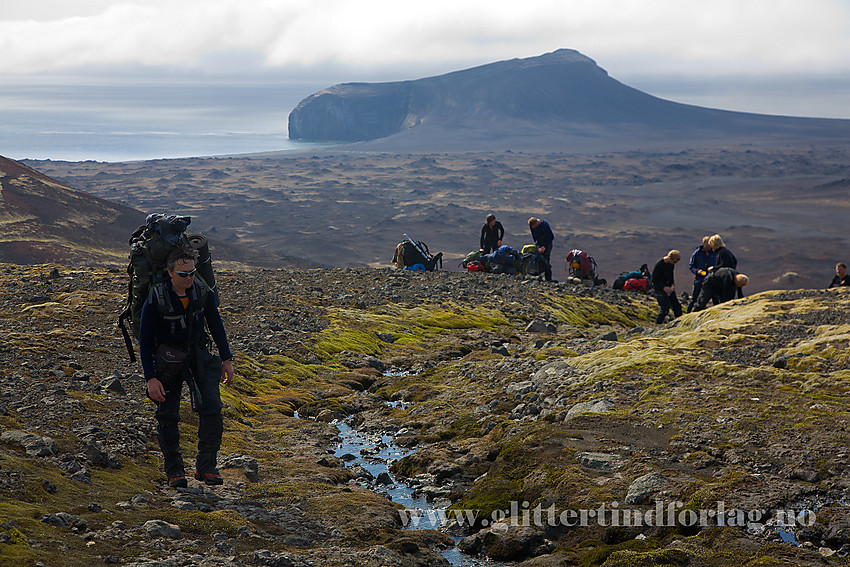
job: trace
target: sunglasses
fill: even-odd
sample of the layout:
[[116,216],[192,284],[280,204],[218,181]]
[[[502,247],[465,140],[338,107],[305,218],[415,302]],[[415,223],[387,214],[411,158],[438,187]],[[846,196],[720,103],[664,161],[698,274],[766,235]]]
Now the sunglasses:
[[181,277],[185,278],[194,276],[197,270],[198,269],[194,269],[188,272],[184,271],[174,271],[175,274]]

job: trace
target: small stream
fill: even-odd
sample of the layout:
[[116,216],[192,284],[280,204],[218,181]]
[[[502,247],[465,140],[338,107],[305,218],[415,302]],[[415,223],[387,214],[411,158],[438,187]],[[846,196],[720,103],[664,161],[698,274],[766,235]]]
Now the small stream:
[[[346,419],[333,423],[339,430],[341,441],[334,450],[334,455],[340,458],[346,457],[346,466],[360,465],[377,479],[381,474],[390,474],[388,468],[391,463],[415,452],[395,445],[393,435],[364,433],[350,427]],[[393,484],[384,486],[385,491],[392,501],[402,505],[408,512],[415,511],[416,517],[412,519],[405,529],[439,529],[448,501],[431,503],[423,496],[416,493],[415,489],[393,478]],[[512,564],[490,561],[485,558],[471,557],[460,552],[455,546],[439,552],[454,566],[497,567],[507,567]],[[456,544],[461,538],[452,536]],[[396,402],[390,405],[401,404]]]

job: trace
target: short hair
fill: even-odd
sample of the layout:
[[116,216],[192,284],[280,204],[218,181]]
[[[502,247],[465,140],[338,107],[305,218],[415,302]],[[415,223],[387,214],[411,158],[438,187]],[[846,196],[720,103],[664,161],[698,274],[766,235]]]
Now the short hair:
[[710,238],[712,237],[708,236],[704,236],[702,240],[703,245],[709,244]]
[[847,268],[847,264],[843,262],[840,262],[836,264],[836,268],[840,268],[845,269]]
[[738,287],[743,287],[747,285],[749,280],[748,276],[744,274],[737,274],[735,277],[735,282]]
[[529,227],[534,228],[538,223],[539,221],[540,220],[535,217],[532,217],[528,219],[528,223]]
[[681,260],[681,254],[679,250],[673,249],[668,252],[667,256],[672,260],[676,261],[677,262]]
[[496,219],[495,215],[491,213],[486,216],[486,222],[488,223]]
[[709,245],[713,248],[721,248],[726,247],[720,235],[716,234],[709,238]]
[[177,264],[181,261],[190,260],[196,263],[198,256],[198,252],[192,248],[184,246],[179,246],[169,254],[167,258],[167,270],[173,271]]

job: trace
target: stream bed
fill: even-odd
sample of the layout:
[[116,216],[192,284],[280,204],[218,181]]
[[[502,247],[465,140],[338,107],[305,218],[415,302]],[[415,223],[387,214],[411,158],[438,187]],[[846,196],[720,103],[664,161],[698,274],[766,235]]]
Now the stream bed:
[[[410,519],[405,529],[439,529],[445,517],[445,510],[450,502],[438,500],[430,503],[424,495],[416,494],[415,489],[391,477],[388,468],[391,463],[415,452],[397,446],[392,435],[360,432],[349,425],[347,420],[333,422],[338,429],[341,440],[334,450],[334,455],[344,460],[348,467],[360,466],[367,471],[376,479],[392,480],[391,484],[377,485],[379,490],[386,493],[392,501],[402,505],[408,512]],[[507,567],[513,564],[491,561],[485,558],[473,557],[462,553],[455,547],[439,551],[454,566]],[[460,538],[452,536],[456,544]],[[369,487],[375,489],[370,482]]]

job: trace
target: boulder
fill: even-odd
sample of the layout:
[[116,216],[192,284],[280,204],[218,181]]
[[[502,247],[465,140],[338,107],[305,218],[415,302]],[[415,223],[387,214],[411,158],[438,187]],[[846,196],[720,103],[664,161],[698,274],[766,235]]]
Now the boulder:
[[626,505],[644,504],[651,501],[652,497],[664,491],[670,486],[670,482],[665,476],[658,472],[653,472],[637,478],[629,486],[625,500]]
[[610,411],[615,408],[615,404],[606,398],[600,398],[602,399],[593,400],[576,404],[568,410],[566,417],[568,419],[572,417],[586,413],[602,413]]

